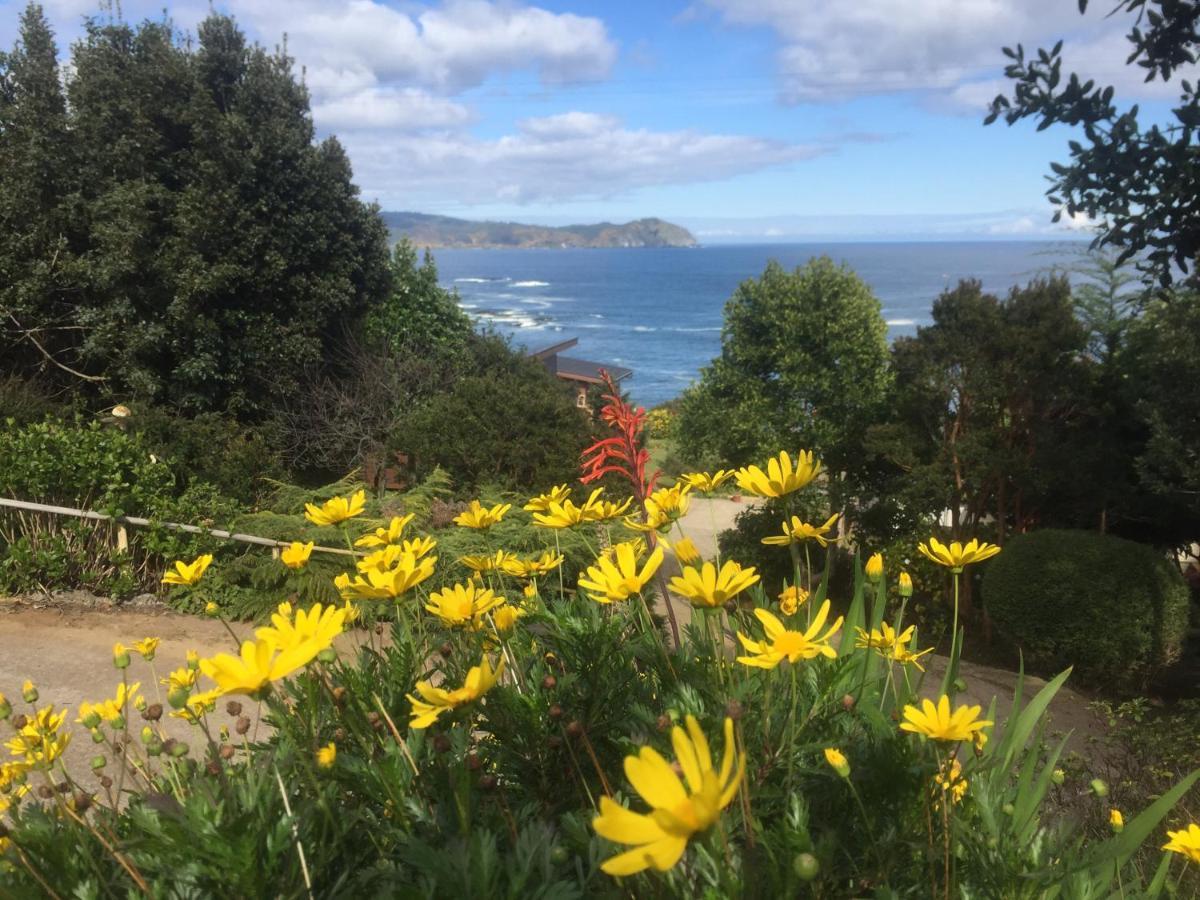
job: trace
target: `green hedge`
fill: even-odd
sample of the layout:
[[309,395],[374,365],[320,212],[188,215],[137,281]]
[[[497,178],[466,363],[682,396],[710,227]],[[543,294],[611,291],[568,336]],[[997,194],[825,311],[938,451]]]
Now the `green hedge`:
[[1074,665],[1076,681],[1117,692],[1144,688],[1156,671],[1178,660],[1188,625],[1189,595],[1179,569],[1152,547],[1092,532],[1048,529],[1024,534],[1010,541],[987,569],[982,585],[983,599],[998,636],[1021,651],[1028,670],[1048,674]]

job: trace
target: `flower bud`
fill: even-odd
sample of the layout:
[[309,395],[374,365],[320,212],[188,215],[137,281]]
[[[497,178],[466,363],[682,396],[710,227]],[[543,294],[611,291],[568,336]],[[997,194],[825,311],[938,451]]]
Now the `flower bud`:
[[220,746],[218,751],[221,759],[227,761],[234,757],[236,750],[231,744],[225,743]]
[[116,643],[113,647],[113,663],[115,668],[119,670],[123,670],[128,668],[130,664],[130,655],[127,648],[122,643]]
[[564,714],[564,708],[559,704],[555,703],[550,706],[548,710],[548,715],[553,722],[561,719]]
[[104,768],[107,763],[106,757],[102,755],[96,755],[91,760],[90,764],[93,771],[97,771]]
[[825,748],[824,753],[827,762],[841,778],[849,778],[851,770],[849,762],[843,753],[839,750],[835,748]]
[[148,745],[158,738],[153,729],[149,726],[144,726],[140,733],[140,739],[144,745]]
[[232,717],[237,717],[241,715],[243,708],[241,703],[235,700],[231,700],[226,703],[225,708],[227,714]]
[[1052,771],[1051,779],[1055,785],[1062,786],[1065,781],[1065,774],[1064,770],[1060,768],[1057,768]]
[[214,601],[210,601],[205,604],[204,613],[205,615],[211,617],[217,617],[221,611],[219,607]]
[[113,786],[113,782],[111,777],[104,775],[99,780],[101,787],[107,790]]
[[163,706],[159,703],[154,703],[146,707],[142,712],[142,716],[145,720],[153,722],[161,719],[163,712]]
[[333,663],[337,658],[337,651],[331,646],[320,651],[317,658],[320,662],[327,663]]
[[22,696],[26,703],[36,703],[40,697],[37,689],[31,681],[27,680],[23,683]]
[[1108,784],[1099,778],[1095,778],[1090,783],[1090,788],[1098,798],[1104,798],[1108,796],[1109,792]]
[[809,853],[800,853],[793,858],[793,869],[797,877],[806,882],[811,882],[816,878],[820,870],[819,862],[813,854]]
[[86,813],[90,808],[92,804],[92,796],[81,791],[76,793],[72,799],[72,805],[75,811],[80,814]]
[[960,677],[956,677],[953,683],[953,687],[956,692],[965,692],[967,688],[967,685],[964,679]]
[[190,749],[188,743],[181,741],[176,741],[170,750],[170,755],[176,758],[180,758],[186,756]]
[[903,570],[898,577],[898,589],[899,595],[903,598],[908,598],[912,596],[913,590],[913,583],[910,575]]
[[98,711],[89,704],[81,704],[79,712],[80,712],[79,723],[89,729],[95,729],[101,724],[101,717]]
[[577,738],[583,735],[585,730],[583,724],[577,720],[572,720],[566,727],[566,732],[569,737],[573,738]]
[[877,552],[870,556],[865,565],[864,570],[866,577],[871,584],[876,584],[882,579],[884,566],[883,555]]
[[1110,808],[1109,822],[1114,833],[1119,834],[1123,831],[1124,825],[1123,815],[1118,808]]
[[174,687],[169,689],[167,696],[168,702],[173,709],[182,709],[186,707],[190,692],[187,688],[179,687]]
[[101,744],[105,742],[105,738],[102,732],[98,729],[92,729],[89,733],[94,744]]
[[542,688],[545,690],[552,690],[556,687],[557,683],[555,676],[551,675],[546,675],[542,680]]
[[250,730],[251,724],[250,717],[242,716],[237,719],[235,726],[235,730],[238,735],[245,735]]
[[1005,815],[1012,816],[1015,811],[1015,806],[1010,802],[1006,802],[1001,807],[1002,811]]
[[199,669],[199,654],[194,650],[188,650],[186,653],[186,667],[193,672]]
[[4,721],[8,719],[12,711],[11,706],[3,694],[0,694],[0,721]]

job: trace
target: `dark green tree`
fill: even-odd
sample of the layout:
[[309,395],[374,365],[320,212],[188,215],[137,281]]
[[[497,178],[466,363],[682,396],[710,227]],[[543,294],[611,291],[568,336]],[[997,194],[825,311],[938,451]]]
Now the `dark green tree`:
[[30,4],[22,14],[18,41],[11,53],[0,53],[0,356],[2,371],[29,376],[40,372],[48,383],[96,383],[97,375],[83,371],[77,352],[79,334],[70,314],[78,298],[77,271],[81,246],[77,197],[79,182],[54,38],[40,5]]
[[337,347],[389,290],[387,234],[377,210],[359,199],[346,155],[334,138],[316,143],[306,91],[285,54],[249,45],[231,18],[213,14],[201,24],[195,44],[176,33],[169,20],[131,25],[111,18],[90,20],[74,50],[65,103],[59,86],[53,43],[39,10],[32,6],[23,19],[22,41],[3,61],[0,94],[1,217],[21,224],[0,234],[0,267],[8,277],[0,301],[20,315],[6,317],[5,341],[20,348],[3,363],[23,373],[35,365],[98,379],[108,399],[163,406],[188,415],[225,410],[244,420],[257,420],[300,386],[302,374],[314,368],[338,369]]
[[822,256],[791,272],[772,261],[759,279],[743,281],[725,307],[721,355],[703,370],[699,383],[686,393],[680,405],[680,442],[687,457],[739,465],[785,450],[813,449],[832,473],[853,472],[862,464],[861,443],[867,427],[880,413],[889,382],[887,330],[878,301],[868,286],[847,267]]
[[[989,124],[1002,116],[1010,125],[1027,118],[1035,120],[1040,130],[1059,124],[1082,129],[1082,140],[1068,141],[1070,161],[1066,164],[1052,163],[1050,200],[1059,207],[1054,217],[1085,215],[1099,222],[1100,232],[1093,245],[1119,248],[1121,261],[1137,257],[1149,277],[1164,287],[1171,284],[1178,268],[1188,272],[1200,248],[1200,181],[1195,130],[1200,126],[1200,84],[1181,80],[1179,100],[1169,124],[1143,124],[1137,104],[1123,109],[1114,102],[1115,88],[1062,73],[1061,40],[1052,48],[1027,55],[1023,46],[1003,49],[1011,61],[1004,73],[1013,81],[1012,96],[997,95],[985,122]],[[1135,16],[1128,37],[1131,52],[1126,62],[1145,71],[1145,81],[1170,81],[1180,67],[1195,63],[1200,42],[1200,5],[1186,0],[1116,0],[1111,13]],[[1081,13],[1087,9],[1088,0],[1078,0]]]

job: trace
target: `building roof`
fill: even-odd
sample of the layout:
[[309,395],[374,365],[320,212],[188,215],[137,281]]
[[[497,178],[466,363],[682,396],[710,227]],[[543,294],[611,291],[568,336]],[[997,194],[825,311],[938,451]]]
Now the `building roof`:
[[550,371],[558,377],[569,380],[582,381],[593,383],[602,383],[601,371],[606,371],[615,384],[633,375],[633,371],[629,368],[559,355],[545,361]]

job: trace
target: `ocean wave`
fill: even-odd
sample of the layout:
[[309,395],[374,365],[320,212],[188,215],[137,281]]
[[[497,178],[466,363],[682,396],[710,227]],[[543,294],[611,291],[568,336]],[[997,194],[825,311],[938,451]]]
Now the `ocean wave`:
[[639,333],[654,332],[659,329],[656,327],[640,325],[636,325],[638,326],[633,326],[632,330]]
[[710,327],[670,327],[665,330],[680,333],[710,333],[722,331],[721,326],[712,326]]
[[899,318],[897,319],[890,319],[886,320],[886,324],[891,327],[912,326],[916,324],[915,320],[908,318]]
[[453,280],[457,283],[476,283],[480,284],[495,283],[503,283],[511,280],[507,277],[460,277]]
[[533,280],[527,280],[525,281],[518,281],[510,283],[512,287],[521,287],[525,288],[534,287],[544,287],[549,286],[548,282]]

